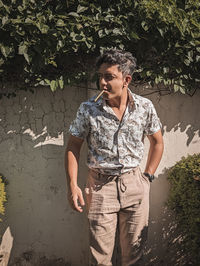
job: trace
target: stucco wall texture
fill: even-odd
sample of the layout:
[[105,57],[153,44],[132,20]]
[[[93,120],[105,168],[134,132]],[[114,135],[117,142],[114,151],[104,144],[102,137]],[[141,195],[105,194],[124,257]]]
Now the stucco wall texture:
[[[6,206],[6,213],[1,224],[0,233],[8,232],[2,241],[0,249],[3,259],[0,265],[9,265],[30,266],[63,265],[84,266],[88,265],[88,242],[87,219],[85,214],[78,214],[71,210],[67,201],[64,165],[64,154],[68,137],[68,127],[74,117],[80,103],[96,92],[82,88],[68,87],[63,90],[57,90],[54,94],[47,88],[38,88],[34,94],[30,92],[21,92],[14,98],[3,98],[0,102],[0,171],[8,180],[7,190],[8,200]],[[199,117],[200,111],[200,92],[193,97],[177,94],[159,97],[158,93],[147,97],[153,101],[162,122],[165,145],[165,152],[161,163],[156,173],[158,178],[151,185],[149,238],[144,265],[175,265],[180,261],[181,253],[179,246],[181,240],[175,224],[173,215],[167,208],[165,204],[167,198],[169,187],[166,177],[167,170],[183,156],[200,152],[200,121]],[[86,145],[84,145],[80,161],[79,182],[83,189],[87,175],[86,158]],[[144,89],[135,89],[138,94],[145,94]],[[146,153],[140,168],[144,169]],[[148,150],[148,141],[145,141],[145,150]],[[117,259],[116,257],[114,265],[120,265]]]

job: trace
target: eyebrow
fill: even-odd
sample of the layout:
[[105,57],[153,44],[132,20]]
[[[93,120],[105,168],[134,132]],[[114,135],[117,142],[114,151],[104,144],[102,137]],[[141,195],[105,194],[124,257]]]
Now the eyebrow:
[[114,73],[108,72],[103,73],[101,72],[97,72],[98,75],[111,75],[118,76]]

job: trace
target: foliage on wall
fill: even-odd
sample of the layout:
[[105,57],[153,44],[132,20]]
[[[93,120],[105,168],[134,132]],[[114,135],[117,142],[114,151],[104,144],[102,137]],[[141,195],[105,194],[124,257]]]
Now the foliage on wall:
[[171,169],[168,177],[171,186],[168,204],[171,209],[174,210],[178,223],[180,229],[183,234],[183,242],[185,250],[189,260],[192,265],[197,265],[200,260],[200,196],[200,154],[195,154],[195,155],[184,158],[180,161]]
[[107,0],[58,0],[37,1],[33,0],[0,0],[0,80],[3,85],[7,82],[14,82],[16,87],[21,89],[41,85],[49,85],[52,91],[65,85],[92,80],[91,73],[95,57],[105,48],[115,47],[131,51],[138,60],[138,68],[133,78],[138,82],[148,82],[152,84],[163,84],[173,91],[190,92],[200,87],[200,4],[199,0]]
[[[5,206],[4,206],[6,201],[6,197],[5,186],[5,181],[4,177],[0,174],[0,215],[3,215],[5,211]],[[1,222],[1,217],[0,220]]]

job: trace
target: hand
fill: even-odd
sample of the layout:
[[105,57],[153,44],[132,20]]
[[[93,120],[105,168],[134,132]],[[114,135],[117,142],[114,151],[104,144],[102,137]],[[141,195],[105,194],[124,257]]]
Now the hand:
[[[81,189],[79,187],[74,185],[70,185],[68,192],[68,200],[72,208],[73,209],[79,212],[83,212],[83,210],[81,206],[84,206],[85,204],[82,193]],[[80,202],[80,206],[79,204]]]

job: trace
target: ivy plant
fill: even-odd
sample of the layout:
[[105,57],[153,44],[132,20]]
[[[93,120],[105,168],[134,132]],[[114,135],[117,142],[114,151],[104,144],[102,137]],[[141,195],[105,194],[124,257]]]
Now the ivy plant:
[[[6,193],[5,188],[5,177],[4,179],[3,175],[0,174],[0,216],[4,215],[5,211]],[[0,220],[1,221],[2,221],[1,217]]]
[[[95,58],[105,49],[114,47],[132,52],[138,60],[138,68],[134,75],[134,80],[140,83],[145,82],[167,86],[170,91],[192,92],[200,87],[200,5],[199,0],[114,0],[86,0],[58,0],[37,1],[33,0],[0,0],[0,80],[2,87],[9,82],[14,84],[17,89],[33,88],[39,85],[49,86],[53,92],[58,88],[63,89],[65,85],[81,83],[83,84],[94,79],[92,74]],[[5,96],[9,94],[4,91]]]
[[195,155],[190,155],[186,158],[184,157],[172,167],[169,173],[168,178],[170,185],[170,192],[168,201],[168,205],[175,213],[178,224],[178,226],[182,233],[183,237],[183,247],[188,259],[188,265],[199,265],[200,257],[200,197],[200,154],[193,154]]

